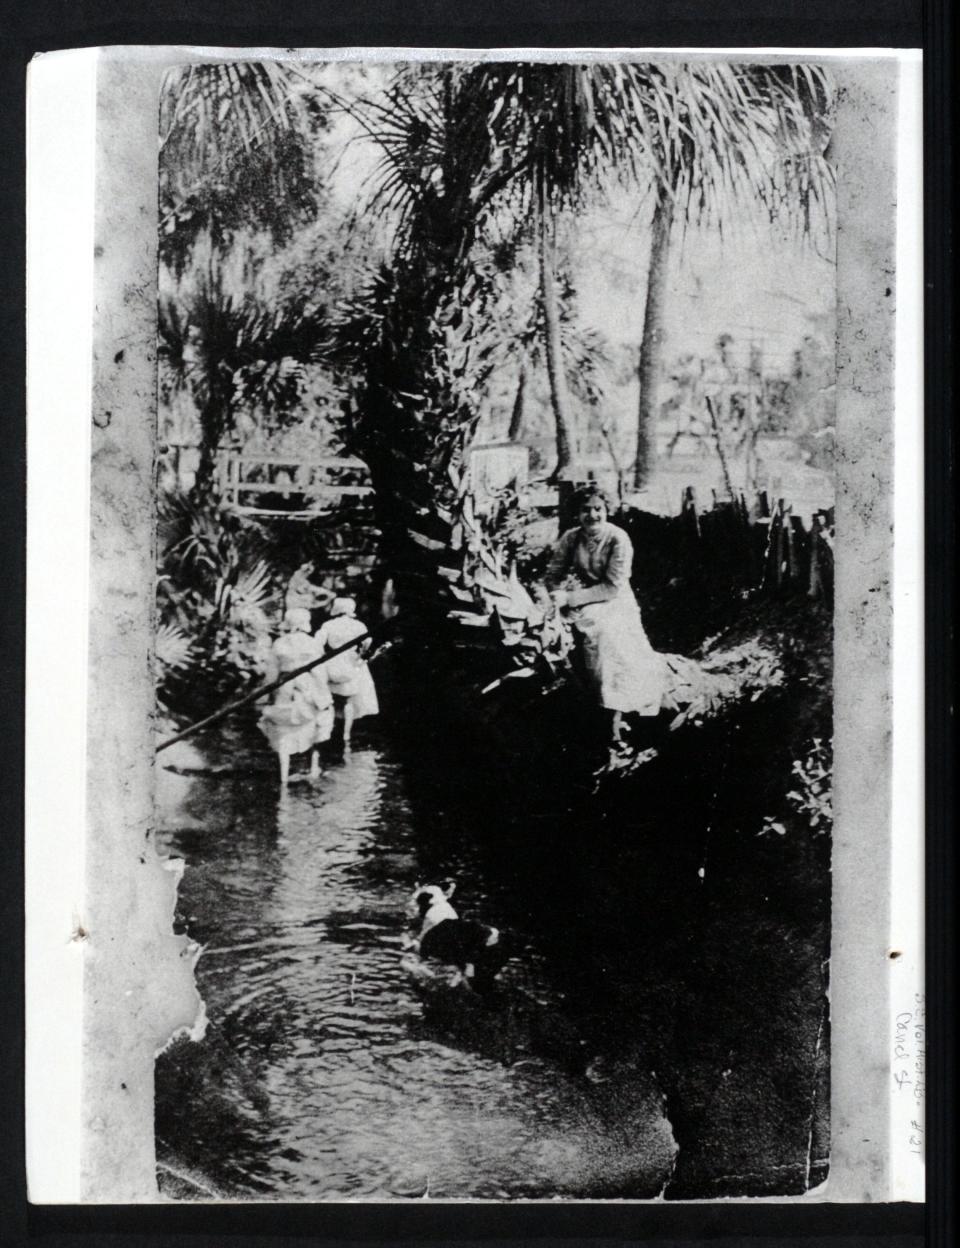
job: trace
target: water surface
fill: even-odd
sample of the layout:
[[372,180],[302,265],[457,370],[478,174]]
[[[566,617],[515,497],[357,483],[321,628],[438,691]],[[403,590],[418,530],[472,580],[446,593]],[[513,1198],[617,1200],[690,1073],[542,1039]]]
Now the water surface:
[[[283,794],[255,731],[232,729],[160,755],[158,815],[159,848],[186,861],[178,902],[178,926],[204,947],[196,975],[210,1023],[200,1043],[178,1040],[157,1064],[157,1154],[168,1191],[175,1175],[190,1177],[189,1195],[288,1200],[653,1196],[670,1177],[675,1147],[656,1080],[648,1070],[617,1079],[593,1054],[531,934],[523,929],[524,904],[503,878],[489,878],[461,815],[433,810],[429,829],[412,811],[407,763],[375,729],[343,760],[331,755],[318,782],[298,780]],[[506,969],[497,997],[486,1002],[464,990],[423,993],[400,961],[405,906],[415,882],[456,877],[460,912],[517,931],[522,952]]]

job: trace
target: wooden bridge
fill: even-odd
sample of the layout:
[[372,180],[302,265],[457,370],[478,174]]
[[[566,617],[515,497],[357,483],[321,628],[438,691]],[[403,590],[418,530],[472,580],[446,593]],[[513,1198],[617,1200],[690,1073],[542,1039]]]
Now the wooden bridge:
[[218,480],[223,503],[246,515],[301,520],[313,519],[346,497],[365,497],[373,494],[366,465],[359,459],[335,456],[304,460],[246,453],[230,448],[222,448],[218,454]]

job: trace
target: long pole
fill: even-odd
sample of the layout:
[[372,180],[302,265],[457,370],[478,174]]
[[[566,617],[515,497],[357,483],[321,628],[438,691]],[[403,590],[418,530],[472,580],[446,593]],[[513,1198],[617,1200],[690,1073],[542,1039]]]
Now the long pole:
[[283,685],[359,645],[364,641],[378,639],[387,631],[388,625],[372,633],[367,631],[325,655],[283,675],[273,682],[254,690],[162,742],[156,748],[157,753],[162,751],[220,720],[237,710],[260,699]]

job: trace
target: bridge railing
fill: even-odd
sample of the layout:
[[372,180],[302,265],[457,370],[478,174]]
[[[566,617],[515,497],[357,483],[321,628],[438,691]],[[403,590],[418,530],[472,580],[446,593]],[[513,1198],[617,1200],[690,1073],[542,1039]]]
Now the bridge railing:
[[224,447],[218,454],[218,479],[222,501],[243,514],[305,518],[316,515],[322,503],[332,505],[349,496],[364,497],[373,494],[366,466],[360,459],[341,456],[329,456],[306,460],[259,454],[250,454]]

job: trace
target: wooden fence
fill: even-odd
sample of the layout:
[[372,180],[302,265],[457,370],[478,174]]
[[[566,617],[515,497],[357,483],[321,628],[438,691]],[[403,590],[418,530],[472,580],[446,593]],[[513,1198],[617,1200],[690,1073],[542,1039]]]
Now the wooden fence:
[[[761,491],[749,503],[743,494],[733,501],[713,501],[709,508],[701,508],[691,487],[683,491],[680,514],[669,518],[628,509],[616,518],[630,533],[640,561],[647,565],[647,576],[668,579],[671,565],[688,576],[697,568],[700,578],[741,590],[773,595],[801,592],[810,598],[832,601],[834,508],[818,511],[808,520],[793,514],[790,505],[782,498],[772,501]],[[654,571],[649,565],[661,565]]]
[[694,545],[706,545],[701,555],[719,557],[745,586],[769,592],[804,590],[810,598],[831,598],[833,590],[833,544],[834,512],[832,507],[815,513],[807,525],[801,517],[793,514],[790,505],[781,497],[772,503],[764,490],[757,494],[751,505],[742,494],[732,503],[716,503],[708,510],[699,510],[693,490],[688,487],[684,492],[679,522],[684,526]]

